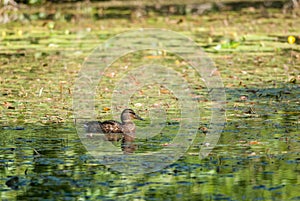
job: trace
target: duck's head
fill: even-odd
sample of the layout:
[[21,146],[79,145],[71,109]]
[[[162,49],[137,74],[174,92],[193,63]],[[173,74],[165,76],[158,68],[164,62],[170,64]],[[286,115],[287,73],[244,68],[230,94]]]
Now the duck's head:
[[127,120],[127,122],[133,120],[133,119],[144,120],[144,119],[139,116],[131,109],[126,109],[122,112],[121,117],[122,122],[126,122]]

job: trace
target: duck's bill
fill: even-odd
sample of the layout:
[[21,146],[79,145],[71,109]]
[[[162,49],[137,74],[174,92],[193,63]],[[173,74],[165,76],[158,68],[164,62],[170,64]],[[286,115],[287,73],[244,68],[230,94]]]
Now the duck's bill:
[[146,121],[144,119],[137,115],[135,115],[135,118],[139,120]]

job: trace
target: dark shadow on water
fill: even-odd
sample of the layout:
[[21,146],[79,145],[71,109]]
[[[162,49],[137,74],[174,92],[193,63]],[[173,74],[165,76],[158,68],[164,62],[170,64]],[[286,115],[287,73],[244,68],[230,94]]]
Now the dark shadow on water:
[[[17,200],[62,199],[95,199],[110,200],[117,196],[125,198],[134,198],[142,188],[145,192],[142,197],[146,199],[150,197],[156,200],[178,196],[178,191],[173,189],[182,189],[181,196],[204,199],[229,199],[233,197],[241,200],[243,195],[247,195],[247,201],[256,198],[266,199],[261,192],[282,192],[288,191],[291,197],[296,197],[294,185],[297,181],[296,176],[299,172],[299,140],[296,135],[299,131],[299,105],[300,89],[298,85],[290,85],[284,88],[246,89],[226,89],[228,100],[227,115],[230,115],[221,137],[219,143],[210,156],[200,161],[197,154],[201,146],[201,141],[197,144],[177,162],[158,172],[141,175],[127,175],[109,170],[87,153],[78,136],[73,124],[50,125],[37,127],[33,125],[15,125],[3,127],[0,131],[0,173],[2,177],[1,188],[7,191],[17,191]],[[149,151],[161,148],[160,138],[163,134],[155,140],[136,140],[135,144],[139,145],[137,152]],[[232,195],[211,194],[204,190],[210,186],[215,189],[223,189],[226,182],[230,181],[226,187],[234,190]],[[169,122],[170,132],[180,125]],[[281,184],[287,177],[291,181],[284,186]],[[191,187],[199,189],[198,193],[191,193]],[[247,100],[239,98],[246,95]],[[203,138],[203,134],[199,133],[198,137]],[[253,108],[253,112],[249,112],[249,107]],[[115,191],[120,193],[108,194]],[[271,197],[278,197],[275,193]],[[145,146],[148,142],[151,146]],[[234,103],[239,103],[237,107]],[[154,188],[159,185],[159,189]]]

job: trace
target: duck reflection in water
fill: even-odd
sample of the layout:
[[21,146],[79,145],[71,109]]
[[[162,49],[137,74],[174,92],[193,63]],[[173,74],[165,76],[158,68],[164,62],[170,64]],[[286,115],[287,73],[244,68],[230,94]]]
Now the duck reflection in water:
[[105,139],[109,141],[118,141],[122,140],[121,143],[122,150],[125,154],[129,153],[133,153],[136,149],[137,146],[134,144],[135,136],[135,130],[136,130],[134,122],[132,121],[133,119],[144,120],[139,116],[131,109],[125,109],[121,114],[121,122],[110,120],[101,122],[99,121],[95,121],[87,122],[84,126],[86,130],[87,133],[90,133],[90,137],[92,137],[92,133],[104,133],[105,135]]

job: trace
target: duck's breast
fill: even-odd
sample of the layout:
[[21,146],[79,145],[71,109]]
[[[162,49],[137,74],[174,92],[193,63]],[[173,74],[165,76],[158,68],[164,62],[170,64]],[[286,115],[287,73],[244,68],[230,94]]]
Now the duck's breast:
[[136,130],[136,127],[134,123],[132,122],[128,123],[123,124],[122,128],[123,126],[123,133],[128,134],[134,134]]

